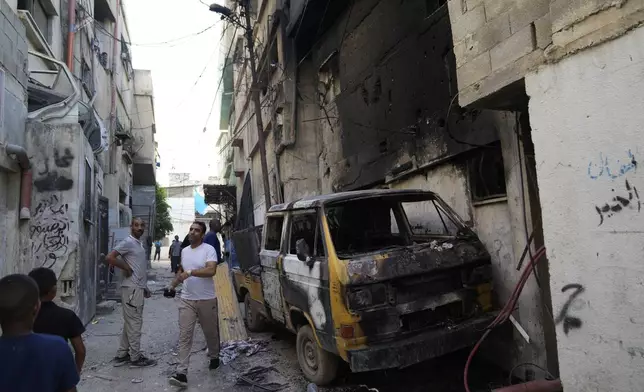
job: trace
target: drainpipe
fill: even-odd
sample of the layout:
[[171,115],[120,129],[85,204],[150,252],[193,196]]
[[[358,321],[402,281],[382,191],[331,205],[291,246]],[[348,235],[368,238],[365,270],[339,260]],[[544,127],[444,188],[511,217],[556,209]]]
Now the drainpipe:
[[69,25],[67,43],[68,41],[67,54],[67,59],[66,63],[68,68],[73,72],[73,60],[75,31],[76,27],[75,23],[76,19],[76,0],[69,0],[68,5],[68,15]]
[[522,384],[518,384],[500,388],[498,389],[494,389],[493,392],[559,392],[563,391],[563,387],[561,382],[558,378],[557,380],[538,380],[529,382]]
[[14,155],[21,169],[21,179],[20,202],[20,209],[19,220],[26,220],[30,219],[31,196],[32,192],[32,174],[31,165],[26,150],[21,146],[10,144],[5,145],[5,151],[7,155]]
[[[116,127],[116,93],[117,95],[115,77],[116,73],[118,53],[118,45],[119,41],[118,36],[118,24],[120,16],[120,0],[116,0],[115,13],[116,14],[113,32],[113,45],[111,77],[111,99],[110,122],[110,134],[113,138]],[[116,166],[115,164],[116,156],[115,154],[116,148],[110,148],[109,174],[114,174]]]

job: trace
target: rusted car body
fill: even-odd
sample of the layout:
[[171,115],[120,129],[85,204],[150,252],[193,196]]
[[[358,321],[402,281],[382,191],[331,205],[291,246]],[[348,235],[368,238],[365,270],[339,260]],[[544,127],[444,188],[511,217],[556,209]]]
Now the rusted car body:
[[306,378],[319,384],[330,382],[335,376],[336,360],[342,358],[356,372],[390,368],[401,368],[472,345],[492,319],[490,256],[478,238],[451,208],[432,192],[408,190],[368,190],[313,197],[272,207],[266,216],[258,259],[251,254],[239,259],[244,268],[234,273],[235,286],[240,299],[245,299],[247,323],[251,329],[259,329],[266,320],[280,323],[298,334],[298,359]]

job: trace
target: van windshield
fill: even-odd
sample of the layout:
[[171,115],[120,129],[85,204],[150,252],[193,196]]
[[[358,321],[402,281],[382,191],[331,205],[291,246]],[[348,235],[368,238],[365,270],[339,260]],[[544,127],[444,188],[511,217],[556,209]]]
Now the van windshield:
[[390,248],[401,247],[428,242],[436,238],[448,238],[458,236],[466,230],[454,213],[439,198],[424,196],[423,200],[395,197],[382,197],[354,200],[332,204],[326,208],[326,216],[334,246],[338,256],[372,252]]

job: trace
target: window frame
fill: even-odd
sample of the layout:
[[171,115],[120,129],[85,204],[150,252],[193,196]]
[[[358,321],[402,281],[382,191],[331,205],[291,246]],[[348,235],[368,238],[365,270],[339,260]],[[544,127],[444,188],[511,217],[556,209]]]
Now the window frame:
[[[314,209],[292,211],[289,217],[287,226],[288,236],[287,248],[284,254],[297,256],[296,254],[291,252],[292,229],[294,217],[302,215],[315,215],[316,222],[315,225],[315,231],[313,241],[314,246],[311,250],[313,259],[326,259],[328,253],[324,244],[324,238],[321,223],[321,210],[318,208]],[[318,241],[321,240],[323,254],[318,255]]]
[[[264,223],[264,229],[261,231],[263,232],[262,239],[261,251],[275,252],[280,253],[283,251],[284,246],[284,242],[285,228],[288,225],[285,225],[287,219],[285,214],[272,214],[266,216],[266,220]],[[272,219],[281,219],[282,221],[279,243],[278,249],[268,249],[266,248],[268,232],[269,232],[268,227],[268,221]]]
[[[485,204],[497,201],[507,200],[507,180],[504,160],[501,148],[500,142],[495,142],[490,144],[488,148],[478,148],[467,160],[467,176],[469,184],[471,201],[473,205]],[[487,192],[487,195],[481,196],[480,190],[477,186],[477,182],[485,182],[484,175],[480,173],[476,174],[474,166],[477,165],[481,168],[486,168],[486,170],[493,170],[498,165],[484,165],[485,161],[490,162],[490,159],[498,159],[502,169],[503,193],[497,193]],[[498,151],[498,157],[490,157],[489,153]]]

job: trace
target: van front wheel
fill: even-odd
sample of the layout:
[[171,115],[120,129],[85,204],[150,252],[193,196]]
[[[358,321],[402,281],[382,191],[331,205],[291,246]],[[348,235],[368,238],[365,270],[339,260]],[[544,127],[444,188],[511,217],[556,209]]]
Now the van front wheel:
[[297,351],[298,361],[305,376],[308,380],[318,385],[327,385],[335,379],[338,367],[338,357],[322,349],[317,343],[310,325],[304,325],[298,330],[296,347]]

